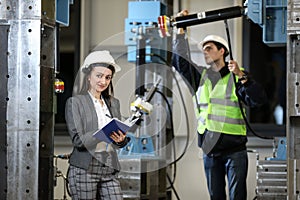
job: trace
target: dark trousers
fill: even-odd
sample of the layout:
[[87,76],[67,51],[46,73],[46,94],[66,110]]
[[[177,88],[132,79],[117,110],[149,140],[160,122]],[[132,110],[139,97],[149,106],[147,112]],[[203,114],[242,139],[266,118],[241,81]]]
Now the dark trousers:
[[226,155],[214,157],[209,157],[204,154],[203,158],[204,162],[205,172],[207,180],[207,184],[211,200],[226,200],[226,186],[225,177],[227,177],[228,184],[229,190],[229,194],[230,200],[247,200],[247,187],[246,183],[247,179],[248,163],[248,159],[247,150],[236,152]]

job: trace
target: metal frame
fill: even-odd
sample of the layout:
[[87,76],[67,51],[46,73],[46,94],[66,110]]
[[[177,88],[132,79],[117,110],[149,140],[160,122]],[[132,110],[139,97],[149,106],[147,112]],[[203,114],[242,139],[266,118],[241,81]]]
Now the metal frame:
[[[1,61],[3,68],[7,70],[5,74],[7,82],[6,87],[1,92],[1,97],[5,99],[7,106],[4,112],[6,115],[4,119],[1,118],[1,124],[6,124],[5,130],[6,138],[5,144],[6,148],[5,155],[1,153],[1,159],[7,162],[6,166],[7,178],[0,181],[6,181],[1,183],[1,191],[5,191],[4,199],[53,199],[53,129],[54,125],[53,102],[53,81],[56,51],[55,44],[56,39],[53,33],[55,30],[55,0],[39,1],[33,0],[25,1],[7,0],[0,3],[0,26],[8,25],[7,37],[6,41],[1,41],[1,45],[7,43],[7,50],[5,51],[7,63]],[[45,25],[52,28],[47,29]]]
[[287,128],[286,132],[287,136],[287,156],[288,176],[287,191],[288,195],[288,199],[295,200],[300,198],[300,155],[300,95],[299,91],[300,83],[300,44],[300,36],[299,32],[300,28],[300,20],[299,22],[300,14],[300,0],[289,0],[287,10]]
[[[0,151],[0,158],[6,158],[7,150],[7,137],[6,133],[7,133],[6,121],[7,99],[8,95],[7,86],[9,76],[8,75],[7,63],[8,61],[7,57],[8,47],[8,31],[10,26],[9,25],[4,23],[0,25],[0,80],[0,133],[0,147],[2,151]],[[0,170],[0,178],[1,176],[0,185],[1,190],[0,197],[1,199],[5,199],[6,195],[5,189],[7,188],[7,171],[2,169],[6,169],[7,165],[7,160],[5,159],[1,159],[0,168],[3,170]]]

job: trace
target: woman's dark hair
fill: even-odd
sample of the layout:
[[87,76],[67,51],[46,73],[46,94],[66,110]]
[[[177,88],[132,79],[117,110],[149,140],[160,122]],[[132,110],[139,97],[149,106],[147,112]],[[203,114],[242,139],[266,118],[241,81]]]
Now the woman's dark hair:
[[[107,63],[91,63],[87,68],[83,68],[82,71],[84,73],[84,77],[83,82],[84,80],[82,87],[80,91],[80,94],[86,94],[89,88],[89,83],[88,79],[94,67],[105,67],[111,70],[112,72],[112,78],[115,72],[115,68],[114,66]],[[103,97],[108,99],[110,96],[114,94],[113,86],[112,81],[111,81],[109,85],[101,94]]]

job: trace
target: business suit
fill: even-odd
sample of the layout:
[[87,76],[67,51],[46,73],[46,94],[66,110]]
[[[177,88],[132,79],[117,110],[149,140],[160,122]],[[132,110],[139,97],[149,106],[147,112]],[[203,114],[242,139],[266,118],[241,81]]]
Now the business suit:
[[[95,153],[96,147],[99,141],[91,135],[98,129],[98,123],[97,116],[92,98],[88,93],[81,95],[77,95],[68,99],[66,103],[66,109],[65,113],[68,130],[74,147],[69,159],[71,173],[68,177],[72,182],[71,184],[74,192],[78,191],[78,187],[82,187],[83,184],[78,186],[78,174],[83,173],[90,173],[93,175],[103,183],[112,185],[104,186],[113,190],[111,194],[105,194],[109,195],[110,199],[121,199],[121,193],[118,182],[116,179],[116,175],[120,168],[119,163],[115,149],[126,145],[127,141],[122,144],[111,144],[110,150],[99,153]],[[110,113],[111,117],[121,118],[119,100],[111,96],[110,99],[104,99]],[[83,187],[89,187],[85,188],[88,192],[72,195],[74,199],[94,199],[95,197],[90,195],[97,192],[91,190],[92,186],[87,186],[85,182]]]

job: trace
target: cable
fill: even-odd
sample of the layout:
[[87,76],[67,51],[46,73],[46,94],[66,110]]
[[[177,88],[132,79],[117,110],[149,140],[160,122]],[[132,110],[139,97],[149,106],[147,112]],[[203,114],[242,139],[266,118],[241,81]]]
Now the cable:
[[[68,174],[69,176],[69,166],[67,170],[66,176],[64,176],[61,172],[61,177],[63,178],[64,182],[64,194],[66,190],[67,192],[67,193],[71,198],[71,195],[69,185]],[[57,169],[57,161],[58,157],[60,159],[66,159],[66,160],[70,159],[70,155],[72,154],[60,154],[58,155],[54,155],[54,157],[56,160],[55,162],[56,164],[55,165]],[[64,195],[64,199],[66,199],[65,193]]]
[[65,184],[67,191],[68,194],[71,198],[71,194],[69,186],[69,179],[68,181],[69,174],[69,170],[70,172],[69,168],[70,169],[68,166],[66,177],[68,178],[65,180]]
[[[176,164],[185,154],[187,150],[189,139],[190,132],[189,123],[187,112],[187,111],[181,89],[177,79],[174,72],[171,69],[171,73],[173,77],[176,82],[180,96],[181,99],[183,103],[184,111],[186,119],[187,129],[187,134],[185,146],[183,151],[180,156],[176,159],[175,143],[174,146],[174,150],[173,148],[174,154],[174,161],[169,164],[169,166],[174,165],[173,181],[169,180],[172,184],[175,182],[176,175],[176,171],[177,169]],[[170,111],[170,118],[172,128],[173,136],[174,138],[173,120],[173,115],[171,111],[171,107],[167,99],[164,94],[158,91],[155,92],[159,92],[163,97],[167,103],[169,111]],[[155,56],[161,59],[160,60],[164,62],[167,66],[171,67],[171,64],[164,59],[164,58],[157,54],[152,53],[147,55],[154,56]],[[174,190],[176,189],[171,185],[170,187]],[[174,192],[176,192],[175,190]],[[173,142],[174,144],[174,141]]]
[[[174,72],[171,69],[171,73],[175,81],[179,91],[180,97],[183,103],[183,106],[186,120],[187,128],[187,136],[185,145],[184,149],[182,153],[176,160],[169,164],[171,165],[177,162],[183,157],[186,152],[188,145],[190,132],[189,128],[190,129],[188,117],[187,113],[187,109],[185,105],[184,99],[182,95],[182,92],[177,79]],[[162,57],[160,55],[154,54],[150,54],[150,56],[156,56],[162,60],[167,66],[171,67],[172,65],[168,62]]]
[[[174,131],[173,116],[171,107],[169,102],[165,95],[160,91],[155,91],[158,93],[163,97],[167,104],[170,115],[171,129],[172,139],[174,139],[175,138]],[[170,180],[173,184],[175,181],[175,180],[177,172],[177,166],[175,162],[174,165],[173,179],[172,181]],[[176,159],[176,148],[174,140],[172,140],[173,146],[173,151],[174,159]],[[169,189],[168,187],[167,189]]]
[[[171,129],[172,139],[174,139],[175,138],[174,131],[173,117],[172,110],[171,106],[167,98],[161,91],[155,90],[155,92],[159,93],[163,98],[167,104],[168,109],[170,114],[169,117],[170,117]],[[178,200],[180,200],[180,199],[174,186],[175,181],[177,172],[177,166],[175,162],[174,164],[173,179],[172,181],[168,173],[167,176],[167,177],[170,184],[170,187],[167,187],[166,190],[171,189],[173,190]],[[176,149],[175,142],[176,141],[172,140],[173,146],[173,151],[174,159],[176,159]],[[170,163],[169,165],[171,165]]]
[[170,179],[169,175],[167,173],[167,178],[171,186],[171,188],[172,188],[177,199],[180,200],[180,198],[177,192],[176,193],[176,189],[175,189],[173,184]]
[[[239,107],[243,118],[247,127],[255,136],[260,138],[263,139],[274,139],[274,137],[268,137],[260,135],[255,132],[250,125],[244,112],[243,109],[242,103],[240,98],[238,98],[238,101]],[[229,51],[230,59],[233,60],[232,50],[231,46],[230,35],[227,20],[226,18],[224,21],[226,32],[229,49]],[[237,83],[235,78],[235,74],[232,72],[233,81],[235,86],[236,89],[237,87]],[[236,96],[238,97],[238,95]]]

